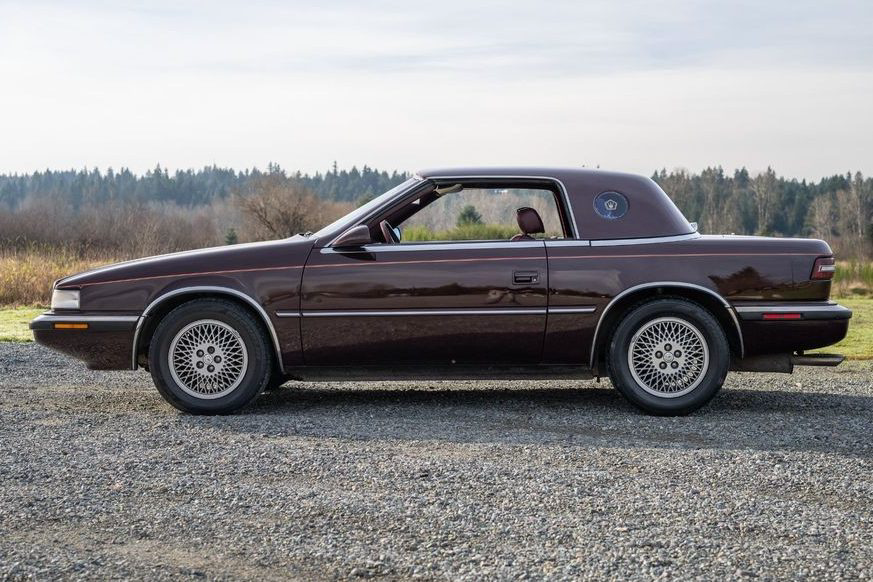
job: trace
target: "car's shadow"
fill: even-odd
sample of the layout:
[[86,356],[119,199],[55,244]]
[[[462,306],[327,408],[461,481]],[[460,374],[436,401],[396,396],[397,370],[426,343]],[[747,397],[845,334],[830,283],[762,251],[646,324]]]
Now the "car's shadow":
[[240,414],[222,417],[181,417],[187,424],[212,426],[224,430],[280,436],[297,435],[362,440],[430,440],[460,443],[548,444],[578,446],[635,447],[831,452],[868,458],[873,456],[873,397],[829,393],[731,389],[723,390],[708,406],[687,417],[653,417],[640,413],[611,388],[485,389],[467,388],[431,389],[359,389],[296,387],[292,384],[261,396],[257,403]]

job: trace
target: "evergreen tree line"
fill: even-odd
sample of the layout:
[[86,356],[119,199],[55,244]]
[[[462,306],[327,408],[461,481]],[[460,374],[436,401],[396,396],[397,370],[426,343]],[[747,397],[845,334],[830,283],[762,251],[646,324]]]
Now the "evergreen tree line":
[[329,201],[355,203],[370,199],[408,178],[407,173],[379,171],[368,167],[339,170],[336,163],[329,172],[311,174],[299,173],[288,174],[278,165],[270,164],[265,171],[254,168],[241,171],[213,166],[195,170],[178,170],[173,173],[159,166],[139,176],[127,169],[101,171],[97,169],[89,170],[46,171],[29,174],[0,175],[0,210],[14,211],[31,201],[46,199],[63,204],[75,210],[107,204],[126,203],[142,204],[167,203],[189,207],[208,205],[227,200],[235,193],[246,191],[250,185],[268,177],[282,176],[295,180],[318,197]]
[[[227,207],[234,196],[252,196],[262,184],[277,180],[298,185],[317,199],[336,204],[335,208],[350,207],[369,199],[408,178],[408,173],[381,171],[367,167],[339,170],[335,164],[329,172],[311,174],[289,173],[272,163],[265,170],[251,169],[240,171],[212,166],[197,170],[181,170],[171,173],[160,166],[139,176],[128,170],[47,171],[21,175],[0,175],[0,211],[10,218],[20,210],[43,208],[47,205],[73,212],[89,213],[95,209],[132,207],[177,208],[200,212]],[[830,176],[817,181],[798,180],[778,176],[771,168],[755,176],[743,168],[730,174],[718,166],[696,173],[680,170],[655,172],[653,177],[671,197],[690,220],[698,222],[701,232],[795,236],[812,236],[829,240],[844,257],[873,258],[873,180],[859,173]],[[216,223],[222,238],[227,227],[220,216]]]
[[694,174],[684,171],[658,171],[652,177],[670,196],[689,220],[698,222],[700,232],[714,234],[757,234],[761,235],[814,237],[826,240],[845,258],[871,258],[873,248],[873,178],[866,178],[859,172],[827,177],[815,182],[780,177],[770,168],[754,177],[744,168],[728,174],[719,166]]

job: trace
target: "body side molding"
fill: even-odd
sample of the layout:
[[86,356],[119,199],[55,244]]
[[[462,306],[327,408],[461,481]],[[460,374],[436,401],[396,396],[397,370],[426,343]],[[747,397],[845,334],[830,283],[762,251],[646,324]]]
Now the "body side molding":
[[183,294],[212,293],[230,295],[241,299],[254,308],[268,329],[273,343],[280,370],[284,373],[284,365],[277,333],[266,311],[257,301],[250,296],[240,291],[228,287],[210,286],[193,286],[173,290],[156,298],[150,303],[139,317],[134,334],[132,350],[132,370],[137,370],[137,361],[139,337],[146,318],[152,310],[166,300]]
[[124,323],[132,323],[138,320],[140,316],[132,315],[128,316],[122,315],[81,315],[65,314],[45,313],[35,318],[40,321],[57,322],[101,322]]
[[590,246],[596,247],[617,246],[624,246],[644,244],[654,244],[686,241],[701,238],[701,235],[697,231],[681,235],[620,239],[606,239],[592,240]]
[[733,322],[738,336],[740,353],[740,359],[744,354],[744,349],[742,333],[738,319],[734,310],[728,301],[723,297],[714,291],[703,286],[690,283],[685,283],[673,281],[660,281],[640,284],[626,289],[614,297],[612,299],[603,310],[597,323],[591,345],[591,351],[589,359],[589,365],[593,371],[597,354],[596,347],[602,322],[612,306],[621,299],[634,292],[650,288],[665,287],[669,287],[690,289],[706,293],[719,301],[729,313]]
[[523,308],[483,308],[441,309],[348,310],[322,310],[290,311],[284,310],[276,311],[276,316],[282,318],[341,317],[387,317],[396,316],[400,317],[421,316],[464,316],[468,315],[479,316],[514,315],[578,314],[590,314],[596,310],[596,306],[569,306],[565,307]]

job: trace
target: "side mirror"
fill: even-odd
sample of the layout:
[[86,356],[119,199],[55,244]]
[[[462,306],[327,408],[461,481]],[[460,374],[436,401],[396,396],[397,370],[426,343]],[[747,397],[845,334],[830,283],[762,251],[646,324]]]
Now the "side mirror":
[[332,247],[358,247],[373,243],[369,228],[365,225],[359,225],[348,229],[344,232],[333,242]]

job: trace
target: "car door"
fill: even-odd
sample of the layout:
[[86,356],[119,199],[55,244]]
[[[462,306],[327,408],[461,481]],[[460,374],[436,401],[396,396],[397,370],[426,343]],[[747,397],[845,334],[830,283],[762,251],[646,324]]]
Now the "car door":
[[537,364],[541,358],[546,319],[547,295],[547,269],[545,245],[541,239],[516,241],[373,244],[353,249],[314,248],[304,270],[301,293],[301,330],[306,365]]

